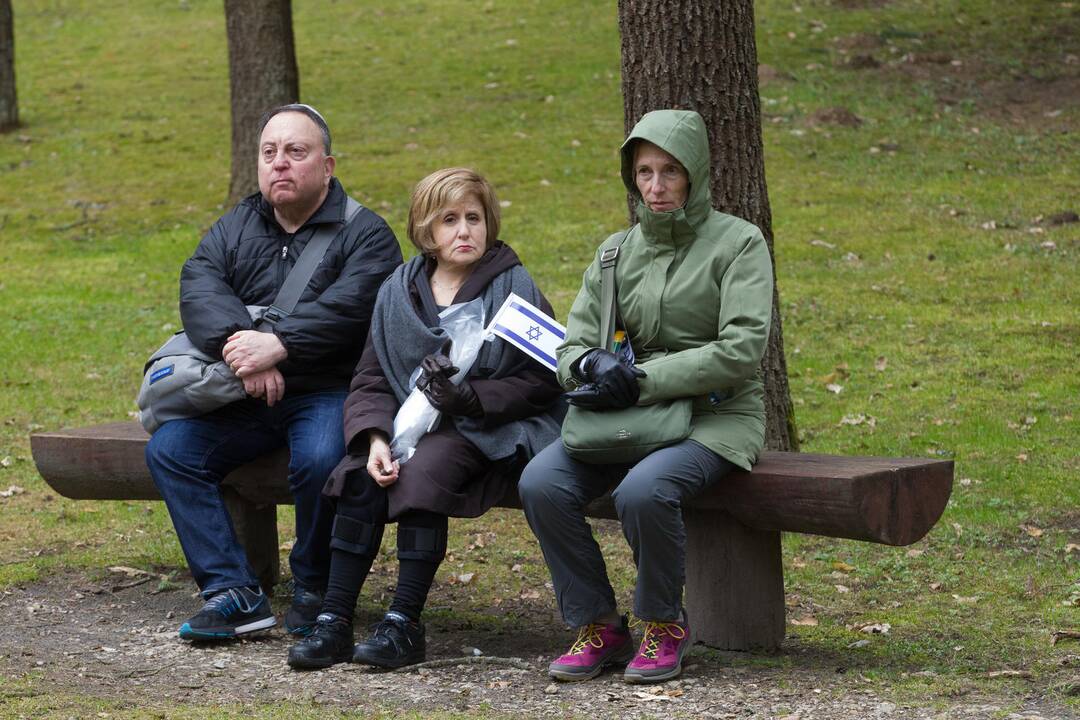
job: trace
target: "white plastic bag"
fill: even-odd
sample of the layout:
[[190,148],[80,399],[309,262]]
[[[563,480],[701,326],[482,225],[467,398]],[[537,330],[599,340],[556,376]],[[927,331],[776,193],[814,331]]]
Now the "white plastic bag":
[[[484,340],[484,311],[482,297],[470,301],[449,306],[439,314],[441,328],[445,330],[451,341],[449,357],[453,365],[460,369],[450,380],[456,384],[462,381],[473,365]],[[411,458],[421,437],[433,428],[440,414],[428,401],[422,391],[416,388],[416,382],[422,372],[419,367],[414,370],[410,379],[411,392],[395,416],[391,449],[392,457],[402,464]]]

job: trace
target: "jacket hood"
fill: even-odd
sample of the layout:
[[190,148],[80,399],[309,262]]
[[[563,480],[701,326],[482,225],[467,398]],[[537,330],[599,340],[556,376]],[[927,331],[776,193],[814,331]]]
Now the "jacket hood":
[[[689,190],[686,204],[682,210],[688,222],[694,226],[702,222],[712,209],[709,184],[710,166],[709,143],[704,121],[696,111],[663,109],[647,113],[637,123],[621,147],[622,178],[627,189],[638,201],[638,215],[653,214],[644,204],[635,183],[633,161],[635,141],[643,140],[653,143],[677,159],[687,170],[689,177]],[[679,209],[669,214],[680,214]]]

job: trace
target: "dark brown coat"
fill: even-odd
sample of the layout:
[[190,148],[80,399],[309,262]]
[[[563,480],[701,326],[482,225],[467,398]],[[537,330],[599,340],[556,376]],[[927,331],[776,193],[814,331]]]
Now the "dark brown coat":
[[[465,456],[477,456],[477,451],[444,421],[438,435],[458,436],[460,442],[439,443],[441,453],[459,444],[462,463],[453,461],[449,457],[427,458],[424,452],[427,443],[420,442],[414,457],[402,466],[398,481],[388,488],[390,519],[410,509],[423,509],[458,517],[477,517],[501,499],[506,490],[513,485],[521,468],[512,462],[486,463],[487,471],[473,478],[451,477],[454,468],[477,464],[465,462]],[[366,472],[370,431],[378,431],[390,438],[399,404],[388,383],[369,338],[353,377],[345,407],[344,433],[348,454],[333,472],[324,493],[340,497],[351,472]],[[468,379],[484,411],[483,426],[492,427],[549,411],[562,392],[553,372],[531,360],[527,369],[512,377]],[[455,296],[453,303],[466,302],[480,296],[494,277],[521,262],[509,245],[497,242],[482,257],[471,275]],[[424,314],[418,292],[410,292],[414,312]],[[554,315],[545,297],[539,307],[547,314]],[[447,468],[442,481],[431,466]],[[427,268],[429,278],[435,264],[432,260]]]

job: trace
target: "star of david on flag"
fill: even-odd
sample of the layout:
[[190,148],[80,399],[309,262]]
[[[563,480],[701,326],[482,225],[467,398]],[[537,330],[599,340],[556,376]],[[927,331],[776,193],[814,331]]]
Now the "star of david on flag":
[[517,295],[511,293],[492,319],[487,329],[488,333],[496,335],[524,352],[553,371],[557,368],[555,351],[565,338],[565,327]]

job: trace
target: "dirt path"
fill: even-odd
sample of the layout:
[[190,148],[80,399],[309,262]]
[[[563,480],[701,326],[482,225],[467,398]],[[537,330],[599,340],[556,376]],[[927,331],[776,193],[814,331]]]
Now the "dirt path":
[[563,643],[568,637],[551,638],[550,609],[538,600],[535,608],[523,608],[521,625],[515,632],[472,628],[439,618],[429,623],[429,659],[445,665],[384,674],[351,664],[306,674],[291,671],[283,661],[290,642],[279,628],[252,640],[215,645],[191,645],[178,640],[175,628],[201,605],[191,586],[157,593],[157,578],[93,580],[82,574],[68,573],[0,593],[0,671],[9,678],[42,677],[36,688],[54,687],[58,694],[106,697],[139,707],[166,709],[178,704],[266,704],[286,700],[357,709],[464,710],[483,708],[524,718],[543,717],[632,718],[640,717],[829,719],[886,718],[893,720],[924,718],[947,719],[1001,717],[1030,720],[1077,717],[1064,708],[1036,699],[962,697],[942,707],[899,706],[885,697],[855,667],[839,674],[834,659],[818,656],[789,640],[778,668],[747,665],[745,656],[694,649],[684,679],[646,689],[624,684],[618,674],[607,674],[595,681],[576,685],[554,684],[543,673],[553,642]]

